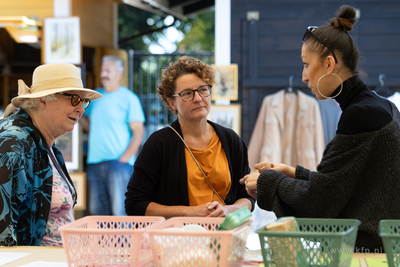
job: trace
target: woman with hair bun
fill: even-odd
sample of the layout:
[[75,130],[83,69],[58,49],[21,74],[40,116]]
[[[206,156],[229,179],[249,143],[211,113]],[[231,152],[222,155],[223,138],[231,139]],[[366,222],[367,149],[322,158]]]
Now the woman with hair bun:
[[349,6],[342,6],[329,24],[321,27],[308,27],[303,37],[301,56],[304,65],[302,78],[319,100],[334,98],[343,110],[338,125],[336,135],[327,145],[317,171],[311,171],[300,166],[292,167],[274,162],[265,162],[254,165],[260,173],[246,175],[240,181],[245,184],[249,194],[256,198],[260,207],[266,210],[274,211],[277,217],[289,216],[315,218],[346,218],[357,219],[361,221],[357,238],[355,251],[383,251],[381,239],[378,233],[379,221],[383,219],[400,219],[400,115],[398,109],[389,101],[380,97],[368,88],[361,80],[357,71],[359,52],[354,40],[349,33],[356,22],[355,9]]

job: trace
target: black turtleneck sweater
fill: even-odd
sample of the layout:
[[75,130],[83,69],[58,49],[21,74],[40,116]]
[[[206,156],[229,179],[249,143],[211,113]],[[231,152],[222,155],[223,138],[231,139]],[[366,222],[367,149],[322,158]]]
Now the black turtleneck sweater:
[[[338,126],[337,134],[326,146],[321,162],[317,167],[317,171],[310,171],[300,166],[296,167],[295,179],[273,170],[269,170],[261,173],[257,183],[257,200],[259,207],[276,213],[277,217],[290,216],[310,218],[340,218],[357,219],[361,221],[357,238],[355,252],[368,249],[373,253],[375,249],[382,251],[382,243],[379,233],[379,221],[383,219],[400,219],[400,114],[395,105],[372,92],[356,75],[343,83],[343,90],[336,99],[343,111]],[[340,90],[339,86],[332,95],[336,95]]]
[[[366,86],[363,82],[358,79],[358,76],[354,76],[344,82],[342,91],[336,99],[340,106],[343,113],[338,124],[337,134],[342,134],[349,135],[375,131],[380,129],[392,121],[392,110],[390,103],[385,99],[380,97]],[[336,95],[340,90],[339,86],[332,95]]]

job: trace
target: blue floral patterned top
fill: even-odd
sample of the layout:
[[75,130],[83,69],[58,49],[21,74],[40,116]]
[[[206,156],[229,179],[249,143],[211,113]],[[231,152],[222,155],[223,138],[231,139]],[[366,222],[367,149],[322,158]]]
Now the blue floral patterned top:
[[[50,209],[52,195],[53,177],[53,171],[49,159],[49,155],[46,149],[48,147],[43,137],[38,129],[33,126],[31,118],[24,110],[20,110],[17,114],[0,120],[0,246],[13,246],[11,245],[39,246],[41,243],[46,230]],[[76,203],[76,191],[66,169],[64,160],[62,155],[58,148],[53,144],[52,148],[59,164],[70,184],[72,184],[71,191],[74,200],[73,203]]]

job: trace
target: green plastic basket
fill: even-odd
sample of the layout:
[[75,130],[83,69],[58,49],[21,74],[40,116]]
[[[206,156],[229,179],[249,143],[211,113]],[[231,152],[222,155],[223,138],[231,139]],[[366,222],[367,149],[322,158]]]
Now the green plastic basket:
[[396,267],[400,266],[400,220],[381,220],[379,224],[380,235],[382,239],[389,267]]
[[295,267],[312,266],[347,267],[351,266],[352,257],[356,240],[358,228],[361,222],[355,219],[325,219],[303,218],[296,219],[299,228],[299,232],[289,232],[267,231],[264,227],[256,231],[259,236],[265,267]]

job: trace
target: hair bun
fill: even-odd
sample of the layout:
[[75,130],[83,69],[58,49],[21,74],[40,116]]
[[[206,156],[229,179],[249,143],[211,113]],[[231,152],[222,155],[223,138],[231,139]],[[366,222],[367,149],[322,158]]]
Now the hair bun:
[[339,29],[350,32],[352,30],[353,26],[357,21],[356,16],[356,11],[353,7],[346,5],[342,5],[336,13],[337,17],[333,18],[332,17],[331,24],[332,26]]

